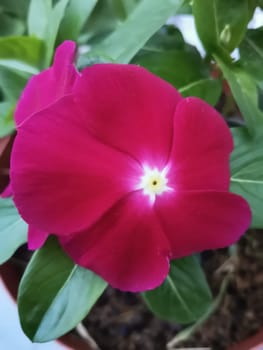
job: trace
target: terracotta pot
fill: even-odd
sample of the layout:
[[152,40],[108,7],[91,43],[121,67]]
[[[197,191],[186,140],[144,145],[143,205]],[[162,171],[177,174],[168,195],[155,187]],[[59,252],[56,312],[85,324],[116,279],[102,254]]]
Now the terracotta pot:
[[235,345],[228,350],[263,350],[263,327],[257,334]]

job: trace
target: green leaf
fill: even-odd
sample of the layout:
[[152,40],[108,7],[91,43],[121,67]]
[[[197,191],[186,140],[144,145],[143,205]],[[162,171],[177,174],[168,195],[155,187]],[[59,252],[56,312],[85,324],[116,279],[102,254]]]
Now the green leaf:
[[43,66],[44,68],[49,66],[52,58],[55,44],[60,24],[64,16],[69,0],[61,0],[56,3],[52,9],[52,0],[31,0],[29,13],[28,22],[29,31],[31,35],[36,35],[40,39],[42,39],[45,43],[45,54],[43,60]]
[[51,12],[50,16],[46,30],[45,40],[47,49],[46,52],[45,62],[45,66],[49,66],[53,55],[54,47],[56,40],[60,24],[64,16],[66,8],[69,2],[69,0],[60,0],[54,7]]
[[208,78],[209,79],[203,79],[195,81],[187,85],[180,88],[179,91],[184,97],[191,96],[195,96],[201,98],[211,105],[214,106],[218,101],[220,97],[222,90],[222,86],[221,81]]
[[0,35],[3,36],[21,35],[23,34],[25,30],[25,26],[22,20],[18,18],[12,16],[6,13],[0,13]]
[[58,37],[58,41],[61,42],[65,40],[73,40],[77,41],[81,30],[92,12],[98,0],[70,0],[69,4],[65,12],[65,14],[60,26],[59,31]]
[[14,108],[14,103],[8,102],[0,102],[0,138],[4,137],[12,133],[15,129],[15,125],[13,116]]
[[138,0],[112,0],[112,3],[115,10],[119,18],[120,18],[123,20],[127,18],[133,9],[134,9],[138,2]]
[[144,293],[143,292],[143,297],[151,311],[159,317],[166,320],[173,321],[184,324],[193,322],[200,318],[207,310],[211,304],[212,298],[211,293],[204,274],[200,266],[196,257],[192,256],[172,261],[171,263],[170,272],[164,283],[159,287],[154,290]]
[[193,0],[193,12],[195,19],[196,28],[200,38],[208,52],[218,54],[224,56],[224,50],[230,52],[239,45],[245,33],[247,25],[251,14],[251,10],[247,0]]
[[20,95],[29,77],[29,75],[17,71],[13,71],[8,69],[4,69],[0,67],[0,86],[2,89],[4,94],[5,100],[7,100],[11,102],[16,102]]
[[27,236],[28,226],[23,220],[18,213],[16,208],[13,203],[12,199],[0,199],[0,242],[1,240],[0,249],[0,264],[2,264],[10,258],[19,247],[27,241]]
[[263,72],[262,68],[263,58],[263,27],[256,29],[252,30],[248,30],[245,37],[240,46],[240,62],[244,69],[252,75],[254,79],[260,82],[263,82]]
[[52,0],[31,0],[29,8],[27,26],[28,24],[28,31],[29,35],[34,36],[35,36],[40,39],[44,40],[46,39],[46,35],[47,27],[49,23],[49,17],[51,16],[52,8]]
[[232,129],[234,139],[235,147],[231,157],[231,166],[232,170],[231,183],[231,191],[244,197],[250,205],[252,212],[252,228],[263,228],[263,217],[262,213],[263,193],[263,142],[262,133],[263,129],[262,126],[258,128],[260,132],[253,137],[250,136],[246,128],[236,128]]
[[57,338],[72,329],[83,319],[100,296],[106,287],[106,282],[92,272],[76,265],[72,261],[61,249],[56,239],[52,236],[41,249],[34,254],[32,259],[26,269],[19,287],[18,300],[19,314],[22,327],[26,335],[34,342],[45,342]]
[[43,52],[43,41],[33,37],[19,36],[17,37],[4,37],[0,38],[0,66],[18,70],[26,72],[32,74],[38,73],[38,69],[41,65],[41,61]]
[[93,49],[93,52],[111,57],[115,61],[122,63],[129,63],[130,61],[149,39],[166,21],[171,16],[177,12],[185,0],[142,0],[130,15],[125,22],[124,22],[108,37],[100,44],[96,45]]
[[251,134],[251,135],[258,132],[260,127],[263,123],[263,112],[259,109],[258,102],[258,94],[256,81],[243,69],[237,65],[224,63],[219,57],[215,55],[215,57],[225,77],[229,84],[234,97],[246,122],[248,128]]

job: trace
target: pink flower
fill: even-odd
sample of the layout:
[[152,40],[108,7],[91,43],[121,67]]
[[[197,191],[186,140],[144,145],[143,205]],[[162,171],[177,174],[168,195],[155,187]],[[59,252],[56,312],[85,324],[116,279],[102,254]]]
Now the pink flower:
[[131,291],[141,291],[154,288],[162,283],[169,271],[169,260],[178,258],[208,249],[225,247],[237,241],[248,227],[251,219],[250,209],[242,198],[229,192],[230,175],[229,156],[233,148],[231,135],[222,117],[211,107],[198,98],[184,98],[170,85],[137,65],[99,64],[86,68],[79,74],[72,65],[74,46],[73,42],[65,42],[57,50],[53,67],[34,77],[26,87],[16,110],[18,129],[11,161],[11,179],[15,202],[23,218],[40,232],[30,235],[31,246],[40,246],[42,232],[51,232],[58,237],[64,249],[76,263],[94,271],[116,288]]

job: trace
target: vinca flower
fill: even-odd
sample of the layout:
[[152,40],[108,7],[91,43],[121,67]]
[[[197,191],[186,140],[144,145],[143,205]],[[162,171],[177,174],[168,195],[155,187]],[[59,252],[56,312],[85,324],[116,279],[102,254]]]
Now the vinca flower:
[[209,249],[226,247],[236,242],[249,226],[251,218],[250,210],[245,200],[239,196],[229,192],[230,179],[229,158],[233,145],[231,134],[225,122],[218,112],[202,100],[193,97],[183,98],[171,85],[139,66],[119,64],[96,64],[78,73],[73,64],[75,47],[73,42],[66,41],[57,49],[53,66],[32,78],[26,87],[19,101],[15,115],[18,130],[11,157],[11,182],[15,203],[24,220],[34,228],[29,236],[29,246],[35,249],[41,246],[49,233],[57,236],[64,251],[78,264],[95,272],[116,288],[128,291],[141,291],[155,288],[163,282],[169,271],[169,261]]

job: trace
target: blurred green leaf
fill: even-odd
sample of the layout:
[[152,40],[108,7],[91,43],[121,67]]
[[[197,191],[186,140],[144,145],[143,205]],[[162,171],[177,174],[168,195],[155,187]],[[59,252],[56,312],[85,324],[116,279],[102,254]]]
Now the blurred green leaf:
[[213,106],[217,103],[220,97],[222,90],[222,86],[221,81],[208,78],[207,79],[203,79],[195,81],[187,85],[180,88],[179,91],[184,97],[191,96],[195,96],[200,98],[204,100],[208,103]]
[[57,338],[75,327],[86,315],[105,289],[107,284],[99,277],[92,272],[76,265],[71,260],[61,249],[56,239],[52,236],[41,249],[35,253],[24,274],[19,287],[18,300],[19,314],[22,327],[26,335],[34,342],[45,342]]
[[211,304],[212,300],[212,296],[203,271],[196,257],[192,256],[172,261],[169,274],[163,284],[154,290],[143,293],[143,297],[150,310],[159,317],[166,320],[173,321],[183,324],[194,322],[202,316],[207,310]]
[[30,75],[17,71],[4,68],[3,69],[0,65],[0,86],[4,94],[5,101],[6,100],[15,103],[19,97],[30,76]]
[[50,17],[52,12],[52,0],[31,0],[30,3],[27,22],[29,35],[34,36],[35,36],[40,39],[45,40],[46,38],[47,27],[49,24]]
[[201,40],[208,52],[212,53],[216,53],[221,56],[224,56],[224,50],[231,52],[235,48],[239,45],[245,33],[247,25],[251,15],[251,11],[248,0],[193,0],[193,11],[197,31]]
[[232,170],[231,183],[231,190],[235,193],[239,194],[245,198],[250,205],[253,214],[252,221],[252,228],[263,228],[263,217],[262,213],[263,193],[263,137],[262,139],[263,130],[262,123],[259,127],[258,134],[252,137],[249,134],[246,128],[236,128],[232,129],[234,139],[235,147],[231,157],[231,166]]
[[8,14],[0,12],[0,36],[4,36],[21,35],[23,34],[25,30],[25,26],[24,22],[20,19],[12,16]]
[[0,66],[18,70],[26,72],[32,74],[38,73],[38,69],[41,65],[42,56],[43,52],[43,41],[33,37],[19,36],[17,37],[4,37],[0,38]]
[[14,108],[14,103],[8,102],[0,102],[0,138],[1,138],[10,134],[15,130],[15,125],[13,116]]
[[16,0],[1,0],[0,5],[0,12],[8,13],[14,17],[14,16],[19,18],[23,20],[25,20],[27,16],[30,0],[19,0],[19,2]]
[[210,67],[204,61],[200,54],[193,46],[186,44],[179,30],[172,26],[165,26],[153,36],[132,60],[133,63],[143,66],[153,73],[167,81],[176,87],[185,96],[196,96],[202,98],[212,105],[216,104],[221,94],[221,81],[210,79]]
[[263,82],[263,68],[262,70],[263,62],[263,27],[251,30],[248,30],[245,37],[240,46],[240,62],[243,68],[248,72],[258,81]]
[[28,226],[23,220],[18,213],[16,208],[13,203],[12,199],[0,199],[0,238],[1,242],[0,247],[0,264],[2,264],[9,259],[20,246],[26,242],[27,238],[27,234]]
[[251,134],[258,132],[259,126],[263,124],[263,112],[259,109],[258,102],[258,94],[256,81],[241,67],[237,65],[233,64],[227,64],[222,61],[219,57],[215,55],[217,62],[230,86],[232,92],[236,102],[237,103],[244,118],[247,126]]
[[53,54],[55,44],[60,24],[64,16],[69,0],[61,0],[55,3],[54,7],[52,8],[52,0],[31,0],[28,19],[28,25],[29,31],[31,35],[36,35],[40,39],[42,39],[45,43],[45,54],[43,60],[43,68],[47,67],[50,65]]
[[165,0],[161,1],[157,0],[142,0],[130,15],[125,22],[124,22],[109,36],[101,43],[97,45],[93,48],[93,53],[105,55],[120,63],[129,63],[130,61],[149,39],[166,21],[170,16],[176,13],[183,4],[184,0]]
[[61,42],[65,40],[73,40],[77,41],[81,30],[92,12],[98,0],[70,0],[68,7],[66,9],[65,14],[60,26],[58,36],[58,42]]
[[126,19],[138,3],[140,1],[136,0],[112,0],[113,6],[115,10],[118,15],[118,17],[122,19],[122,20]]

